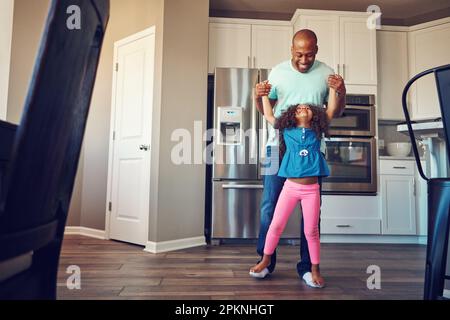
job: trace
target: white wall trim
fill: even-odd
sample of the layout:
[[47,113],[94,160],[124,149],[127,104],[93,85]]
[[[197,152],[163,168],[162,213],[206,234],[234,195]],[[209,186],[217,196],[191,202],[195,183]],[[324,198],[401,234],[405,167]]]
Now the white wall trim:
[[103,230],[99,230],[90,228],[82,227],[71,227],[69,226],[65,228],[65,235],[79,235],[97,239],[105,240],[105,231]]
[[11,59],[11,52],[12,40],[13,26],[14,4],[14,0],[1,0],[0,5],[0,120],[6,120],[7,112],[8,95]]
[[447,18],[444,18],[427,22],[419,24],[412,26],[409,27],[409,31],[416,31],[422,29],[424,29],[440,25],[448,23],[450,23],[450,17],[445,17]]
[[148,241],[144,251],[156,254],[157,253],[167,252],[172,251],[195,247],[202,246],[206,246],[206,241],[204,236],[200,236],[202,237],[197,237],[181,239],[159,242],[154,242]]
[[382,28],[376,31],[385,31],[402,32],[406,32],[410,31],[410,27],[404,26],[397,26],[387,25],[383,25],[380,27]]
[[321,243],[352,243],[356,244],[360,243],[375,244],[414,244],[427,245],[427,236],[400,236],[378,235],[321,235]]
[[330,15],[336,15],[350,17],[356,17],[369,16],[372,14],[365,11],[344,11],[326,10],[304,9],[297,9],[294,14],[291,20],[291,24],[294,25],[300,15],[315,15],[319,16]]

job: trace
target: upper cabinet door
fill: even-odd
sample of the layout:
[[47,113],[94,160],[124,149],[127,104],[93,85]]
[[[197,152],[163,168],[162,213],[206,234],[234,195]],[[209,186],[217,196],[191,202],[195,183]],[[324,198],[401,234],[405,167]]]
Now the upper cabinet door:
[[[425,70],[450,63],[450,23],[411,32],[409,36],[410,72],[410,78]],[[434,119],[442,116],[441,115],[435,79],[433,73],[418,80],[412,88],[411,93],[410,100],[412,112],[412,118],[415,120]]]
[[376,30],[372,30],[367,27],[367,19],[363,17],[340,17],[340,57],[341,67],[340,74],[344,77],[346,84],[363,85],[377,85],[377,63]]
[[405,118],[402,107],[402,94],[405,86],[408,80],[408,59],[407,32],[397,31],[377,31],[378,67],[378,77],[379,81],[378,88],[379,98],[377,103],[379,119],[386,120],[400,120],[404,121]]
[[278,64],[282,62],[290,59],[291,55],[292,33],[293,29],[289,26],[278,26],[252,25],[252,68],[258,68],[271,69]]
[[318,38],[318,43],[319,51],[317,57],[318,60],[325,63],[332,68],[338,73],[339,55],[339,17],[335,15],[301,15],[294,26],[294,31],[296,32],[302,29],[309,29],[315,32]]
[[214,73],[216,67],[229,67],[246,68],[250,67],[251,57],[251,25],[238,24],[210,23],[209,46],[209,73]]

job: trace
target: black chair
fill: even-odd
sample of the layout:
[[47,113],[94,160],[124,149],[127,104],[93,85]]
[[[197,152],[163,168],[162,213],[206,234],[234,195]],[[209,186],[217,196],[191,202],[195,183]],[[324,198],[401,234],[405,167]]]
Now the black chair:
[[403,104],[403,108],[417,166],[421,177],[427,181],[428,189],[428,229],[425,282],[424,289],[424,300],[431,300],[445,299],[443,295],[445,280],[450,280],[450,277],[446,273],[447,254],[448,246],[449,234],[450,190],[450,177],[434,178],[429,178],[424,174],[420,159],[415,137],[407,107],[407,95],[410,88],[417,80],[429,74],[434,73],[437,87],[446,143],[447,157],[450,162],[450,65],[446,65],[422,72],[409,81],[404,90],[402,99]]
[[[0,127],[1,142],[0,163],[3,169],[0,199],[0,299],[56,299],[57,275],[60,251],[83,138],[103,39],[109,17],[109,0],[52,0],[38,56],[20,124],[16,126],[3,123]],[[69,30],[67,22],[71,15],[67,13],[69,6],[77,5],[81,10],[81,29]]]

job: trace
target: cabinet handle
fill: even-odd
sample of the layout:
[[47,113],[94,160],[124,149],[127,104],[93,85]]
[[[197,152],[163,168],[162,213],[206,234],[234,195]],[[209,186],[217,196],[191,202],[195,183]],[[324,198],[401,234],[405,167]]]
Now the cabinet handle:
[[262,185],[222,185],[222,188],[225,189],[264,189],[264,186]]
[[393,169],[408,169],[406,167],[402,166],[394,166]]
[[340,75],[340,64],[337,64],[337,74]]
[[344,81],[346,77],[345,67],[345,64],[343,64],[343,77]]
[[256,68],[256,58],[254,55],[253,60],[253,68]]
[[336,227],[341,228],[349,228],[352,226],[350,225],[336,225]]

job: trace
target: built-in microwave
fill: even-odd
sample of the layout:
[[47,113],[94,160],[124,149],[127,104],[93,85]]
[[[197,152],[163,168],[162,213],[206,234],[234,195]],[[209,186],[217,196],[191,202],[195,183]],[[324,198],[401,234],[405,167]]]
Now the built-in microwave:
[[346,107],[341,117],[337,118],[334,118],[330,124],[329,132],[331,136],[364,136],[371,137],[376,135],[376,127],[375,95],[347,95],[346,100]]

